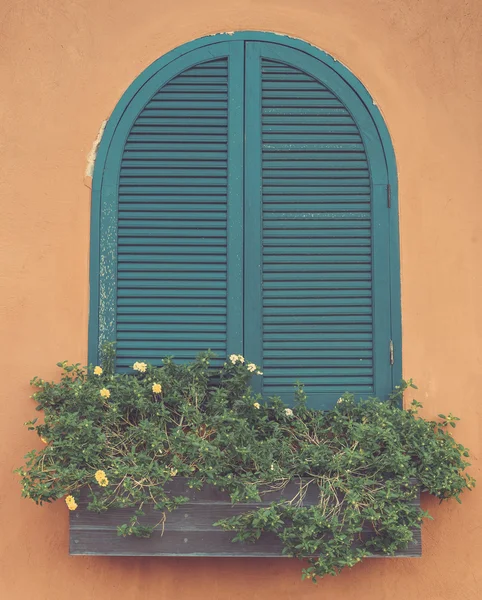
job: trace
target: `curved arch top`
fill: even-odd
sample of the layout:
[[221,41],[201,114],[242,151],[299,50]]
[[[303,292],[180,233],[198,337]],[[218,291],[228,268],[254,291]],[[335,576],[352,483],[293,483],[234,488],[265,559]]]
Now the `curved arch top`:
[[[268,61],[267,65],[283,64],[289,68],[289,72],[305,73],[305,80],[312,83],[301,84],[300,90],[304,90],[302,85],[321,86],[325,92],[314,92],[304,98],[314,98],[302,106],[311,106],[306,114],[302,108],[288,114],[302,115],[295,118],[294,123],[302,123],[301,128],[293,129],[293,125],[281,125],[279,132],[284,131],[280,138],[276,138],[277,133],[271,134],[272,128],[270,123],[280,124],[276,120],[267,122],[263,131],[267,132],[267,139],[277,139],[288,140],[286,146],[291,148],[289,140],[298,140],[295,146],[300,150],[300,135],[304,135],[305,139],[301,144],[303,152],[316,145],[308,140],[319,139],[315,136],[310,138],[312,118],[303,117],[311,110],[322,115],[316,123],[316,132],[325,131],[321,138],[329,143],[322,141],[324,153],[327,147],[336,148],[336,152],[342,152],[345,160],[353,160],[352,155],[345,152],[355,152],[354,156],[360,158],[360,154],[366,155],[364,168],[361,162],[357,162],[358,167],[340,165],[342,169],[352,169],[351,180],[346,181],[345,186],[370,186],[365,188],[359,187],[361,196],[366,193],[374,207],[367,227],[371,227],[372,265],[373,273],[377,273],[377,284],[374,288],[372,300],[373,318],[373,353],[372,357],[374,372],[383,372],[383,384],[374,388],[387,391],[388,386],[397,382],[401,376],[401,358],[399,350],[401,342],[399,257],[397,191],[397,174],[394,153],[389,133],[381,114],[365,87],[346,67],[325,52],[304,41],[275,33],[255,32],[237,32],[232,34],[218,34],[191,41],[169,52],[146,68],[128,88],[119,101],[108,121],[98,151],[94,171],[92,191],[92,227],[90,272],[91,276],[91,300],[89,324],[89,361],[94,362],[98,361],[99,346],[101,339],[113,339],[110,332],[115,331],[118,281],[119,275],[117,268],[118,220],[119,182],[124,179],[121,175],[121,166],[125,157],[129,158],[125,151],[133,145],[127,141],[136,139],[136,133],[142,138],[151,134],[146,132],[146,123],[153,123],[145,114],[165,114],[158,103],[153,110],[151,102],[157,98],[156,102],[163,101],[157,94],[164,88],[169,89],[172,84],[175,88],[179,76],[186,72],[199,73],[198,66],[212,61],[229,59],[227,73],[229,90],[226,108],[229,104],[229,128],[235,125],[234,129],[244,131],[244,139],[241,143],[228,141],[229,151],[226,155],[229,159],[230,181],[243,180],[246,197],[246,205],[242,199],[238,209],[230,207],[229,211],[237,211],[239,223],[243,223],[246,228],[251,227],[250,235],[261,236],[260,223],[255,223],[252,216],[245,216],[257,212],[262,202],[259,180],[261,167],[261,151],[255,159],[250,158],[257,154],[262,145],[260,133],[249,132],[243,120],[254,114],[261,115],[262,96],[259,81],[255,79],[250,80],[248,65],[248,60],[254,59],[260,74],[262,61]],[[254,305],[263,305],[261,293],[252,295],[245,308],[237,307],[237,325],[231,328],[227,339],[235,339],[239,331],[242,339],[248,337],[246,327],[243,323],[243,315],[251,300]],[[231,237],[237,237],[236,250],[229,250],[230,255],[241,252],[244,256],[245,264],[256,264],[256,254],[261,252],[262,242],[252,255],[252,249],[243,250],[244,243],[238,234],[233,234],[233,221],[227,225]],[[232,282],[238,296],[243,285],[242,263],[238,261],[236,265],[228,263],[228,288]],[[326,179],[327,183],[323,183],[315,173],[318,167],[309,162],[304,168],[312,169],[312,183],[305,182],[305,191],[309,188],[315,191],[316,185],[338,185],[336,178],[343,176],[334,172],[333,179]],[[347,218],[328,226],[333,228],[346,227],[346,236],[350,230],[358,235],[356,229],[358,225],[356,219],[365,218],[359,215],[346,213],[342,216]],[[388,344],[392,339],[396,349],[390,369],[385,368],[386,357],[389,351]],[[261,359],[261,350],[254,345],[249,357],[253,360]],[[321,100],[319,105],[317,98],[331,98],[327,106],[342,106],[332,110],[319,108],[329,100]],[[253,275],[256,284],[251,283],[255,288],[261,290],[262,285],[259,273]],[[298,227],[296,219],[302,216],[288,213],[281,218],[289,219]],[[364,278],[362,265],[358,274],[354,274],[355,281]],[[347,370],[354,375],[363,372],[353,364],[353,368]],[[350,270],[346,265],[342,265],[339,277]],[[226,197],[235,198],[229,183]],[[126,172],[132,171],[132,161],[127,160]],[[262,325],[258,321],[249,334],[254,338],[254,330]],[[345,187],[345,193],[353,194],[354,187]],[[255,174],[250,182],[246,175],[248,171]],[[297,94],[294,98],[295,103],[289,106],[299,106]],[[332,218],[340,219],[340,213],[335,212]],[[189,96],[189,103],[196,109],[195,103]],[[355,170],[365,168],[365,175]],[[171,171],[167,176],[165,171],[163,176],[172,179]],[[334,141],[331,131],[339,135]],[[233,268],[237,271],[235,276],[229,273]],[[267,177],[279,177],[283,176],[278,173]],[[348,118],[352,124],[345,129]],[[169,152],[169,146],[163,145],[164,150]],[[330,210],[339,211],[334,204]],[[159,135],[155,133],[154,138],[149,138],[149,143]],[[295,175],[300,182],[301,172]],[[189,81],[196,81],[196,77],[191,76]],[[128,210],[132,211],[135,207],[130,204]],[[297,207],[283,210],[301,210]],[[347,115],[342,117],[332,116],[338,114]],[[268,142],[266,148],[268,153],[270,147]],[[253,94],[249,91],[252,83]],[[140,186],[151,184],[136,183]],[[364,374],[360,381],[367,379]],[[258,197],[254,203],[250,199]],[[321,228],[327,228],[326,222]],[[354,328],[360,332],[366,330]],[[362,336],[354,339],[366,339]],[[292,89],[286,93],[293,94]],[[165,123],[165,115],[161,122]],[[327,114],[332,115],[328,120]]]
[[[156,84],[152,80],[171,63],[196,50],[202,48],[213,49],[219,44],[235,41],[259,41],[299,50],[319,61],[325,65],[351,88],[370,116],[377,133],[378,141],[383,149],[385,160],[387,181],[392,187],[392,200],[395,204],[397,200],[397,172],[395,155],[390,135],[382,115],[375,102],[364,85],[349,69],[326,52],[303,40],[285,35],[270,32],[248,31],[221,33],[207,36],[193,40],[171,50],[148,66],[132,83],[125,91],[109,118],[98,149],[94,171],[94,180],[98,183],[101,176],[99,172],[103,167],[107,152],[117,127],[134,98],[140,93],[137,107],[139,111],[150,98],[149,91],[156,88]],[[178,73],[177,69],[172,72],[165,73],[164,81]],[[180,68],[189,64],[189,58],[185,63],[179,62]],[[350,103],[344,98],[344,102],[350,107]],[[158,86],[162,85],[162,80],[158,80]]]

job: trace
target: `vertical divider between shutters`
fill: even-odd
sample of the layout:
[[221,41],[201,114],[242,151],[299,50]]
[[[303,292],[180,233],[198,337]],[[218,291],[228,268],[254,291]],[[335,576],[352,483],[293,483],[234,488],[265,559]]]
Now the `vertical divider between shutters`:
[[230,43],[228,75],[228,162],[227,245],[227,355],[243,353],[243,291],[244,283],[243,279],[244,259],[243,253],[244,175],[244,116],[243,112],[244,98],[244,41]]
[[[261,149],[262,145],[261,126],[261,83],[260,44],[253,42],[246,42],[245,71],[245,185],[245,218],[244,223],[245,253],[244,286],[245,284],[244,313],[245,355],[262,369],[262,330],[262,202]],[[252,384],[254,392],[261,392],[262,388],[261,377],[255,377]]]
[[390,362],[391,323],[390,302],[390,271],[389,240],[389,209],[387,205],[387,184],[375,184],[372,189],[373,219],[372,223],[373,255],[373,276],[372,280],[373,292],[373,333],[375,394],[382,398],[392,389],[392,366]]

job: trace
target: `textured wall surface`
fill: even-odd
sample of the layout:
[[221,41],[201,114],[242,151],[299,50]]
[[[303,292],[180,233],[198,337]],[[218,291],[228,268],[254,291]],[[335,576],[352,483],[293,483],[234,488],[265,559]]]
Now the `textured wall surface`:
[[424,501],[436,519],[425,524],[423,559],[370,559],[338,577],[324,579],[316,586],[300,580],[300,563],[284,559],[131,559],[68,557],[68,512],[62,502],[41,509],[21,498],[14,468],[35,439],[21,425],[34,415],[28,382],[31,376],[55,377],[57,360],[86,361],[87,343],[90,191],[83,180],[89,153],[100,127],[127,86],[146,66],[173,47],[210,33],[237,30],[270,30],[299,37],[324,49],[351,69],[367,87],[383,113],[392,136],[399,167],[400,193],[404,375],[417,381],[425,417],[452,411],[463,419],[455,433],[473,452],[472,474],[480,478],[481,424],[480,376],[482,371],[482,66],[482,3],[478,0],[254,0],[138,0],[129,3],[106,0],[3,0],[0,6],[0,216],[0,324],[2,384],[0,390],[0,588],[9,600],[66,598],[70,600],[193,599],[205,600],[377,599],[474,600],[482,597],[482,497],[479,490],[465,496],[461,506],[454,502],[440,506],[429,498]]

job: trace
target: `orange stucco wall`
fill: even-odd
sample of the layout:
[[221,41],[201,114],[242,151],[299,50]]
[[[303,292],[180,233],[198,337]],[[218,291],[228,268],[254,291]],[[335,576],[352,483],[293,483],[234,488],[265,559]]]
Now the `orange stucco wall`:
[[107,118],[125,88],[147,65],[173,47],[206,34],[243,29],[275,31],[302,38],[326,50],[350,68],[366,85],[383,112],[392,136],[399,166],[403,305],[404,375],[416,379],[427,417],[451,410],[462,418],[456,435],[473,450],[473,474],[480,477],[482,340],[482,0],[152,0],[3,0],[0,5],[0,256],[0,366],[0,597],[7,599],[125,600],[129,599],[196,600],[381,599],[467,600],[482,598],[482,495],[480,490],[466,495],[462,506],[452,502],[439,507],[435,501],[424,500],[436,518],[424,525],[424,558],[368,560],[338,577],[322,580],[317,586],[300,582],[300,564],[291,560],[185,559],[121,559],[68,557],[68,515],[64,503],[40,508],[22,498],[13,470],[35,439],[21,425],[34,415],[28,382],[31,376],[55,377],[57,360],[86,361],[90,191],[83,180],[87,157],[102,121]]

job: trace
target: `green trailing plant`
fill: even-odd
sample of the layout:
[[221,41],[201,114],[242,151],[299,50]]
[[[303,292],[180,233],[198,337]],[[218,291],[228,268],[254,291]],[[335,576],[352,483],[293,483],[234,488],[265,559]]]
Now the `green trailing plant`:
[[[233,354],[224,365],[212,368],[212,353],[201,353],[193,363],[180,365],[167,358],[161,368],[136,362],[132,374],[115,374],[112,345],[105,348],[102,367],[83,368],[78,364],[58,363],[62,370],[60,382],[48,382],[36,377],[32,381],[38,411],[44,411],[43,423],[34,419],[26,424],[47,444],[40,450],[34,449],[26,455],[26,464],[18,469],[25,496],[40,504],[64,497],[70,510],[76,510],[81,489],[88,490],[88,509],[101,512],[114,507],[134,507],[132,519],[118,528],[119,535],[150,536],[154,528],[142,524],[143,507],[149,503],[159,510],[159,529],[170,512],[185,502],[188,498],[170,495],[169,482],[176,477],[185,477],[189,487],[199,489],[207,483],[229,492],[233,503],[258,502],[267,491],[284,489],[289,482],[298,482],[297,493],[216,524],[233,532],[234,540],[255,542],[264,532],[272,532],[282,541],[285,554],[307,560],[302,577],[310,579],[339,572],[344,566],[352,566],[375,550],[390,554],[407,546],[426,513],[409,501],[417,493],[411,479],[440,499],[456,498],[475,483],[466,472],[468,451],[451,436],[457,417],[440,415],[438,421],[426,420],[416,414],[421,404],[414,400],[408,410],[400,409],[403,392],[413,383],[405,381],[386,402],[374,398],[357,402],[352,394],[345,394],[331,411],[310,410],[302,384],[297,387],[292,408],[274,397],[265,402],[249,389],[250,378],[260,372],[256,366]],[[311,506],[303,505],[303,496],[310,485],[318,486],[319,502]],[[355,547],[353,542],[369,524],[372,534]]]

